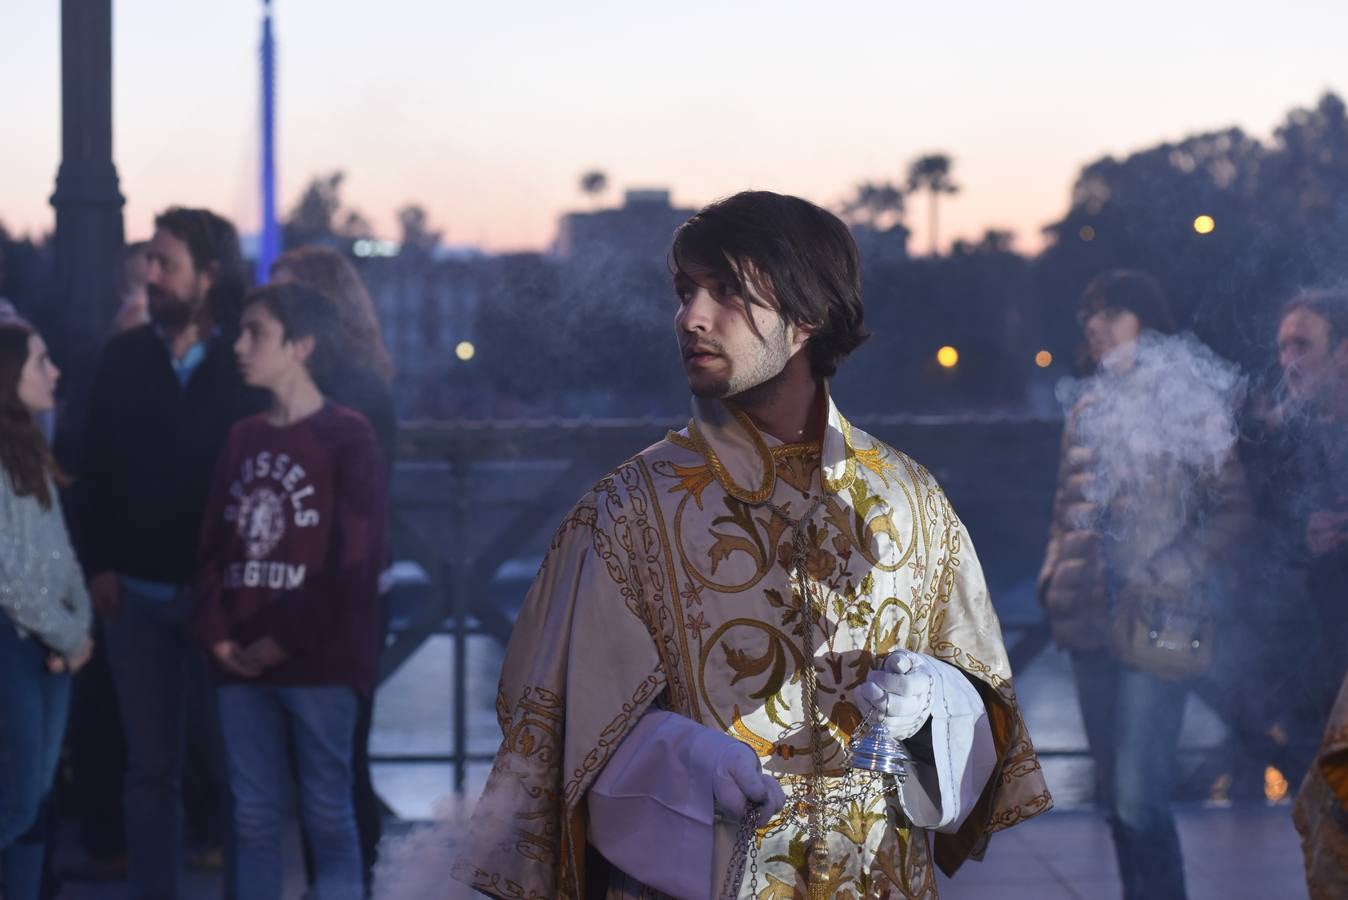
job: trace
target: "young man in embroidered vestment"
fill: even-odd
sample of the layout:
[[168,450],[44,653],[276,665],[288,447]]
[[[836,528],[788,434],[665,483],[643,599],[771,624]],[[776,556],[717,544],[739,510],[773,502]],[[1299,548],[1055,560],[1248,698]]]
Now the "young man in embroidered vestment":
[[[497,704],[504,740],[454,874],[478,890],[497,897],[937,897],[933,863],[952,874],[991,834],[1050,808],[1051,800],[1016,702],[1000,630],[969,535],[927,469],[850,425],[831,401],[826,380],[865,338],[857,250],[845,226],[828,212],[797,198],[749,191],[706,207],[677,231],[670,257],[678,303],[674,326],[693,398],[690,424],[617,467],[578,502],[559,528],[519,616],[505,661]],[[851,739],[879,724],[909,749],[906,779],[851,769]]]

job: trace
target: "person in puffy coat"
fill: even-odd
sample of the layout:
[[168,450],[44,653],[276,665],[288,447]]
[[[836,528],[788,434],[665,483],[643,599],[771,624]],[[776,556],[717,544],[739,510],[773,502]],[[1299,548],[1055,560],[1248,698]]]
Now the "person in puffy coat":
[[1088,743],[1096,764],[1097,795],[1109,818],[1126,898],[1184,898],[1183,858],[1168,801],[1176,776],[1176,751],[1188,686],[1210,662],[1226,556],[1252,523],[1244,474],[1235,456],[1235,412],[1244,383],[1238,372],[1189,336],[1177,336],[1164,293],[1155,281],[1141,272],[1117,271],[1098,276],[1084,291],[1081,308],[1087,377],[1070,386],[1050,539],[1037,587],[1056,643],[1070,653]]

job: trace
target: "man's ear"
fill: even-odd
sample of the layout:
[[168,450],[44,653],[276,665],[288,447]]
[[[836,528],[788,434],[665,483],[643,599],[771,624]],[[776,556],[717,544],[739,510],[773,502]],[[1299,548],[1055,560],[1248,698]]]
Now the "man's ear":
[[214,287],[218,277],[219,269],[219,262],[212,262],[211,264],[197,272],[197,284],[200,296],[204,298],[209,294],[210,290]]
[[790,338],[792,351],[794,353],[803,347],[814,334],[818,326],[807,324],[789,323],[788,330],[788,337]]

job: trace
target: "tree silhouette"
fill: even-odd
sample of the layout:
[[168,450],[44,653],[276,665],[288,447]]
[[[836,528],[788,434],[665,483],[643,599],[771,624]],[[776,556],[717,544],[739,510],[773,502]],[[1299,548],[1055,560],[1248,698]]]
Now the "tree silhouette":
[[[1036,261],[1035,292],[1049,349],[1062,355],[1080,339],[1072,315],[1083,286],[1095,275],[1110,268],[1141,268],[1164,285],[1180,327],[1190,328],[1222,354],[1252,367],[1269,366],[1278,310],[1289,294],[1306,285],[1337,284],[1346,273],[1341,249],[1348,241],[1348,209],[1340,199],[1348,190],[1348,119],[1338,98],[1327,94],[1315,108],[1293,110],[1275,133],[1276,140],[1267,145],[1235,128],[1198,134],[1138,151],[1122,159],[1107,157],[1088,164],[1078,177],[1066,216],[1046,229],[1050,242]],[[1215,230],[1200,233],[1193,225],[1199,214],[1213,218]]]
[[400,239],[402,251],[425,255],[431,254],[441,242],[443,235],[442,231],[432,229],[427,211],[418,204],[413,203],[405,206],[398,210],[397,217],[400,229]]
[[588,196],[597,204],[599,197],[608,189],[608,176],[601,170],[592,170],[583,174],[580,179],[580,190]]
[[50,305],[44,306],[41,301],[48,289],[51,266],[52,244],[49,236],[38,239],[28,236],[20,237],[9,233],[4,225],[0,223],[0,298],[6,299],[24,315],[37,319],[40,327],[54,331],[62,327],[56,312]]
[[920,156],[910,164],[907,179],[907,188],[909,192],[925,191],[928,193],[930,238],[930,251],[933,256],[938,253],[938,198],[940,194],[956,194],[960,188],[951,178],[952,158],[945,154],[935,153]]
[[288,248],[314,243],[334,244],[349,240],[371,236],[372,228],[363,214],[356,210],[344,208],[341,199],[341,188],[346,174],[340,170],[313,177],[283,223],[283,245]]
[[343,211],[340,225],[337,230],[337,237],[346,240],[353,240],[373,237],[374,230],[372,225],[360,210],[348,209]]
[[975,244],[962,240],[956,240],[952,246],[952,256],[964,256],[978,254],[1014,254],[1013,244],[1015,239],[1011,231],[989,227]]
[[1283,229],[1289,239],[1297,242],[1317,256],[1316,263],[1329,267],[1342,266],[1343,246],[1340,240],[1348,226],[1348,207],[1343,198],[1348,195],[1348,112],[1342,99],[1333,93],[1325,93],[1313,109],[1294,109],[1276,130],[1274,146],[1259,168],[1261,202],[1258,209],[1269,222],[1268,227]]
[[854,195],[843,203],[841,211],[843,217],[849,224],[866,226],[881,232],[902,222],[905,210],[905,198],[902,189],[888,182],[878,183],[864,182],[856,186]]
[[864,182],[857,185],[852,195],[839,205],[839,214],[848,225],[863,259],[874,262],[883,259],[897,260],[906,258],[909,230],[903,223],[905,208],[905,196],[902,189],[889,182]]

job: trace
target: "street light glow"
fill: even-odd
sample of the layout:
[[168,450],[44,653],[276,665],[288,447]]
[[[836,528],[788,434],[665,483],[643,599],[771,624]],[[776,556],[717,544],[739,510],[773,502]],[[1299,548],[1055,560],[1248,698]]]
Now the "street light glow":
[[958,363],[959,359],[959,354],[956,348],[949,345],[945,345],[938,349],[936,356],[938,364],[942,367],[947,369],[955,367]]
[[1044,349],[1039,351],[1035,355],[1034,360],[1037,366],[1041,368],[1047,368],[1053,363],[1053,355],[1048,350]]
[[1095,229],[1089,225],[1084,225],[1079,230],[1079,237],[1084,242],[1092,241],[1096,235]]
[[1193,222],[1193,230],[1202,236],[1210,233],[1215,229],[1215,221],[1211,216],[1204,214],[1196,217]]
[[476,352],[474,344],[468,341],[462,341],[455,346],[455,354],[458,359],[465,362],[469,361],[474,358]]

